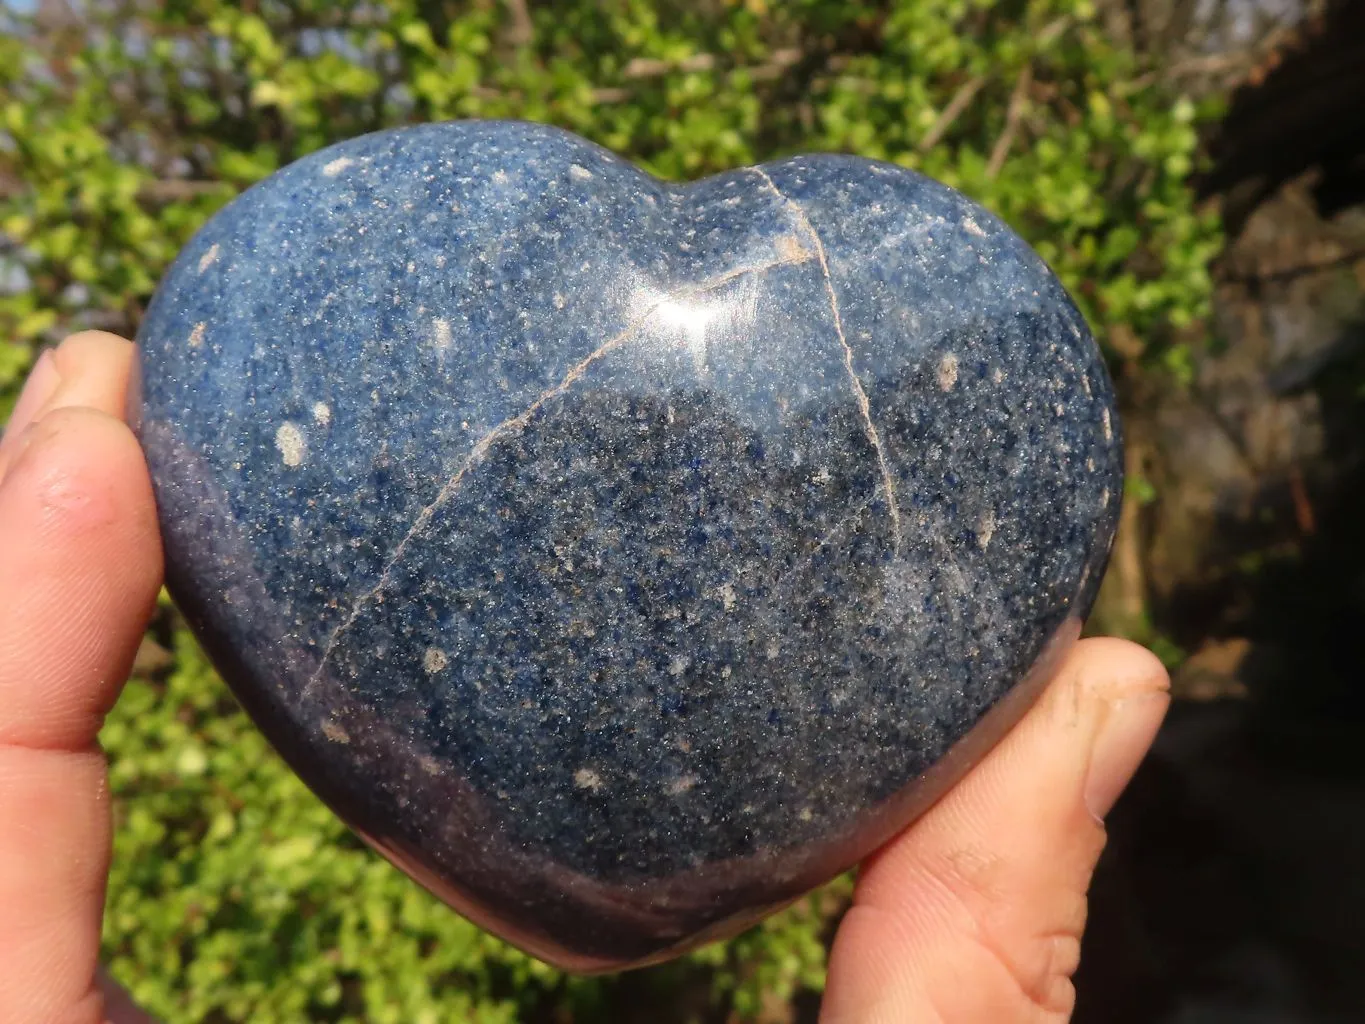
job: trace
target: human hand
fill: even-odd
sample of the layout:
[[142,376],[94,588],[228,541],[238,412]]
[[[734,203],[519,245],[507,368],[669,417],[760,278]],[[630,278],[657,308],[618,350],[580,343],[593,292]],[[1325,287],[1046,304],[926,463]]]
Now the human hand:
[[162,556],[150,483],[139,445],[122,418],[134,349],[129,343],[105,333],[76,334],[36,365],[0,443],[0,770],[0,1024],[130,1024],[143,1019],[111,988],[108,1006],[96,968],[112,837],[105,759],[96,743],[97,731],[123,685],[161,584]]
[[1038,701],[1006,737],[923,817],[861,866],[852,907],[841,921],[831,954],[822,1019],[825,1024],[900,1024],[906,1022],[1062,1023],[1070,1018],[1075,996],[1070,977],[1078,966],[1090,879],[1106,837],[1102,821],[1146,754],[1169,705],[1169,678],[1158,658],[1137,645],[1111,637],[1080,640]]
[[[122,420],[133,351],[127,341],[94,332],[73,336],[35,367],[0,446],[0,726],[0,1024],[133,1024],[146,1020],[97,971],[100,925],[110,853],[110,814],[105,763],[95,738],[126,677],[161,583],[162,557],[150,482],[137,441]],[[1167,704],[1165,671],[1152,655],[1124,641],[1101,639],[1080,642],[1040,700],[1003,742],[917,823],[863,866],[852,908],[841,924],[831,959],[824,1014],[828,1022],[968,1022],[1063,1021],[1069,1015],[1089,878],[1103,843],[1102,818],[1127,782],[1155,734]]]

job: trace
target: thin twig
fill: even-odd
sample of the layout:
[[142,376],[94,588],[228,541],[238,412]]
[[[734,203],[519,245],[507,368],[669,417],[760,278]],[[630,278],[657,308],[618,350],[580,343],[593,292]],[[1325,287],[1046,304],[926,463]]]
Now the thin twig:
[[510,21],[508,40],[517,46],[525,46],[531,43],[534,37],[534,25],[527,5],[526,0],[504,0]]
[[1272,61],[1298,37],[1294,28],[1282,27],[1269,32],[1249,50],[1226,53],[1204,54],[1173,62],[1147,72],[1121,85],[1118,92],[1122,95],[1130,95],[1160,80],[1173,83],[1187,77],[1228,75],[1235,80],[1248,79],[1268,61]]
[[226,183],[221,181],[178,179],[164,179],[147,182],[138,189],[138,197],[144,201],[161,203],[185,201],[204,195],[217,193],[224,190]]
[[760,64],[734,70],[746,70],[751,78],[756,81],[776,79],[789,69],[801,61],[804,55],[801,50],[794,48],[787,48],[773,51],[767,60]]
[[622,77],[631,80],[660,77],[673,71],[692,72],[711,70],[718,62],[714,54],[702,53],[693,55],[678,61],[667,61],[662,59],[638,57],[629,61],[622,70]]
[[1260,284],[1285,281],[1323,271],[1352,265],[1365,259],[1365,249],[1358,249],[1344,252],[1336,256],[1321,260],[1304,262],[1285,267],[1266,270],[1253,270],[1249,272],[1220,274],[1219,279],[1228,283],[1247,284]]
[[[166,203],[184,201],[220,192],[227,188],[227,183],[220,181],[181,179],[162,179],[145,182],[137,189],[137,198],[144,202],[155,203]],[[0,199],[11,199],[23,193],[26,184],[20,179],[5,178],[0,181]]]
[[986,76],[978,75],[969,80],[958,89],[929,130],[919,141],[916,148],[922,152],[928,151],[939,142],[958,117],[962,114],[975,96],[985,84],[987,80]]
[[1046,25],[1037,35],[1033,41],[1034,52],[1039,52],[1047,46],[1064,32],[1071,25],[1071,19],[1069,15],[1063,15]]
[[1025,65],[1019,74],[1008,104],[1005,126],[997,140],[989,159],[986,170],[987,179],[994,179],[1000,173],[1014,140],[1027,98],[1027,93],[1032,81],[1032,63]]
[[[652,58],[634,58],[622,68],[621,77],[630,82],[659,78],[675,72],[692,73],[714,70],[721,64],[715,55],[704,52],[673,62]],[[755,81],[774,80],[802,60],[804,55],[800,49],[785,48],[773,51],[763,63],[752,65],[739,65],[729,69],[731,74],[746,73]],[[601,105],[629,102],[635,95],[628,87],[598,87],[592,91],[593,102]]]

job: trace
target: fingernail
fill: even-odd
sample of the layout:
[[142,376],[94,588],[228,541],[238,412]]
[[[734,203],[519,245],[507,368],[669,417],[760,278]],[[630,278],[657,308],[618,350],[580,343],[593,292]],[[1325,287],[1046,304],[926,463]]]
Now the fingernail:
[[0,452],[12,447],[16,439],[52,398],[62,381],[51,350],[45,350],[34,365],[17,401],[0,442]]
[[107,380],[101,377],[96,368],[85,365],[79,365],[65,376],[61,376],[56,387],[51,389],[46,400],[35,412],[34,418],[38,419],[58,409],[69,408],[100,408],[104,405],[103,396],[107,390]]
[[1163,689],[1151,689],[1117,698],[1111,704],[1097,734],[1091,757],[1084,793],[1085,806],[1096,819],[1104,819],[1135,773],[1157,735],[1170,701],[1169,693]]

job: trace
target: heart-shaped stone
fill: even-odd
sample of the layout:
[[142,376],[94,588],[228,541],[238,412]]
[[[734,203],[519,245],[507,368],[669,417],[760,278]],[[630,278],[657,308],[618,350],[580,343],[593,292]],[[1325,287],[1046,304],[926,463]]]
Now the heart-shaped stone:
[[491,121],[383,131],[314,153],[257,185],[218,214],[178,256],[141,327],[141,434],[156,486],[171,592],[222,674],[291,766],[369,842],[470,918],[544,959],[580,971],[649,963],[736,930],[858,861],[920,813],[1015,721],[1074,635],[1095,594],[1115,526],[1123,478],[1111,383],[1082,318],[1044,262],[996,218],[952,190],[898,167],[834,155],[793,158],[683,186],[662,183],[579,138],[548,127]]

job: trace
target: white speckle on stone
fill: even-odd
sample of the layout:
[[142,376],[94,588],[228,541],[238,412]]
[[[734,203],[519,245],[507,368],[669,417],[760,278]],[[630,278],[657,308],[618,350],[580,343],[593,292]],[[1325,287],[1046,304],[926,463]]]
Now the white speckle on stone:
[[1088,397],[1093,397],[1092,387],[1087,373],[1082,375],[1081,381],[1083,389]]
[[444,254],[438,254],[435,258],[434,262],[436,267],[439,269],[445,266],[447,258]]
[[1113,441],[1113,432],[1110,411],[1106,408],[1102,410],[1102,420],[1104,433],[1106,441]]
[[305,435],[299,426],[290,421],[285,421],[278,429],[275,436],[275,444],[281,455],[284,464],[289,467],[298,467],[305,461],[307,447]]
[[440,763],[435,759],[428,755],[422,755],[417,759],[419,765],[424,772],[430,775],[435,776],[439,775],[441,771]]
[[1110,501],[1111,494],[1108,488],[1105,488],[1101,495],[1101,503],[1102,507],[1107,507]]
[[987,549],[994,534],[996,526],[993,510],[987,510],[980,518],[977,528],[977,544],[983,550]]
[[958,381],[959,371],[959,359],[954,353],[947,353],[940,361],[937,372],[938,381],[941,388],[944,392],[952,390]]
[[1004,381],[1005,375],[1002,369],[997,368],[993,371],[992,378],[994,383],[998,385]]
[[822,486],[828,483],[832,478],[831,474],[827,466],[820,466],[813,476],[813,481]]
[[198,348],[203,345],[206,329],[206,322],[199,322],[194,325],[187,340],[190,347],[194,348]]
[[684,656],[674,656],[670,661],[668,669],[669,674],[675,677],[680,676],[687,668],[690,665],[691,659]]
[[985,237],[986,233],[972,217],[969,216],[964,219],[963,224],[964,229],[969,233],[978,237]]
[[586,767],[581,767],[574,774],[574,781],[577,788],[598,792],[603,786],[603,781],[600,775],[593,769]]
[[324,175],[330,178],[335,177],[348,168],[354,165],[355,161],[348,157],[343,156],[334,159],[329,162],[323,167],[322,171]]
[[451,324],[447,318],[434,318],[432,322],[433,336],[433,343],[437,349],[443,350],[449,348],[453,340]]
[[202,274],[214,263],[218,260],[220,253],[220,247],[218,243],[214,243],[201,257],[198,263],[198,271]]
[[316,402],[312,408],[312,415],[315,422],[319,425],[325,427],[331,422],[331,409],[325,402]]
[[406,272],[411,273],[415,271],[416,267],[415,261],[408,261],[406,265]]
[[349,744],[350,740],[349,734],[338,724],[330,720],[323,722],[321,727],[321,731],[327,739],[340,744]]
[[769,640],[765,647],[765,655],[770,660],[777,658],[780,651],[779,645],[776,640]]
[[592,172],[580,165],[575,163],[570,165],[568,172],[571,177],[577,180],[584,181],[591,180],[593,176]]
[[492,181],[495,185],[504,186],[510,181],[510,177],[505,170],[498,170],[493,173],[492,177]]
[[1065,415],[1065,406],[1061,403],[1054,404],[1054,415],[1060,418]]
[[1093,472],[1095,468],[1095,463],[1093,457],[1088,457],[1086,461],[1086,467],[1088,471]]
[[736,604],[736,595],[735,590],[732,584],[727,582],[719,588],[719,594],[725,611],[729,612],[733,610]]
[[556,292],[553,296],[553,304],[557,310],[561,310],[565,308],[566,302],[566,297],[561,293]]
[[808,807],[804,807],[799,811],[798,816],[799,820],[803,822],[810,822],[813,818],[813,811]]
[[728,679],[732,674],[732,667],[727,665],[722,667],[721,674],[722,678]]
[[423,668],[429,674],[436,674],[448,666],[448,658],[444,651],[434,647],[426,649],[423,659]]

